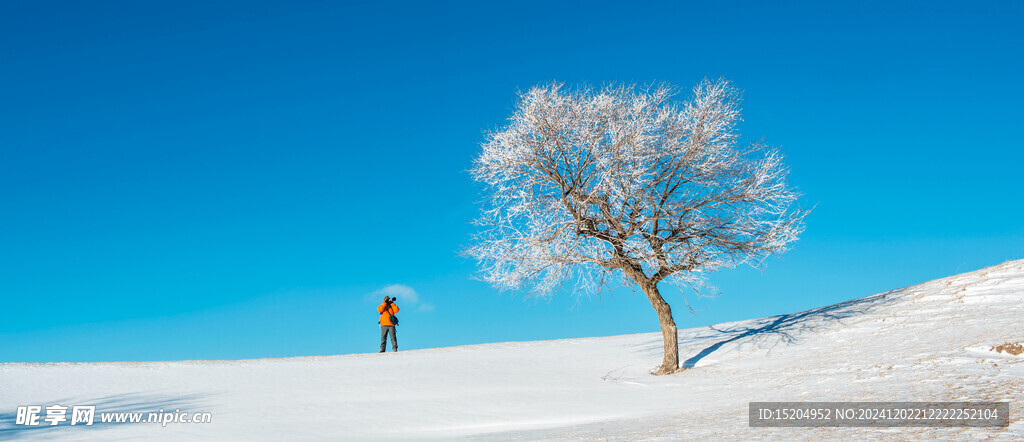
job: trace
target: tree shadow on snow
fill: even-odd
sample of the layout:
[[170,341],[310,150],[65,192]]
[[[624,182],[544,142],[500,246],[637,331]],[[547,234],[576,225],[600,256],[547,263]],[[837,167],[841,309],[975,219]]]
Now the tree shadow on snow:
[[718,329],[713,326],[709,328],[715,333],[711,336],[702,336],[697,338],[707,338],[715,336],[727,336],[729,337],[705,348],[685,361],[680,365],[685,369],[693,368],[701,360],[725,345],[736,341],[754,341],[768,337],[778,338],[774,345],[779,343],[792,344],[798,342],[798,335],[821,329],[844,319],[864,314],[888,304],[896,299],[896,290],[892,291],[792,314],[786,314],[762,319],[752,325],[748,322],[730,328]]
[[[102,422],[100,413],[143,412],[142,419],[146,420],[150,412],[159,413],[161,409],[167,412],[174,412],[177,408],[190,415],[194,412],[211,410],[200,409],[204,403],[204,395],[198,394],[179,395],[132,393],[126,393],[90,399],[61,399],[44,403],[18,404],[23,406],[34,405],[42,406],[42,410],[39,414],[39,426],[15,425],[17,410],[1,410],[0,415],[0,440],[7,440],[45,436],[53,437],[65,431],[74,431],[76,434],[64,433],[70,436],[80,436],[79,431],[89,432],[118,425],[161,425],[157,423],[132,423]],[[90,426],[82,424],[70,425],[73,405],[86,406],[95,405],[94,423]],[[59,405],[67,407],[66,416],[67,420],[55,426],[44,420],[46,416],[46,406]],[[98,438],[102,437],[93,433]]]

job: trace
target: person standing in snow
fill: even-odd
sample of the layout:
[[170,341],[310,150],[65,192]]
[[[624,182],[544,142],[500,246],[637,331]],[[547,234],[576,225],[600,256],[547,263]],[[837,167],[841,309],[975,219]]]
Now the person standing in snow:
[[395,323],[390,319],[399,312],[399,308],[394,302],[397,298],[390,298],[386,295],[383,302],[377,309],[380,314],[379,323],[381,327],[381,331],[380,352],[385,352],[388,334],[390,335],[393,351],[397,352],[398,348]]

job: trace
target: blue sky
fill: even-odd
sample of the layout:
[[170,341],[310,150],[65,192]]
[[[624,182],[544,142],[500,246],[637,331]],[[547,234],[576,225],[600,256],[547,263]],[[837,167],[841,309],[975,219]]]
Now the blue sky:
[[1024,257],[1022,116],[1024,60],[1024,6],[1015,2],[860,2],[840,7],[827,2],[464,2],[279,2],[5,2],[0,8],[0,325],[0,362],[227,359],[375,352],[378,335],[374,305],[385,292],[398,294],[402,309],[399,337],[402,349],[658,331],[656,315],[642,295],[624,289],[584,300],[564,293],[543,301],[498,291],[471,279],[476,265],[456,254],[468,241],[483,189],[466,173],[487,129],[499,128],[515,104],[516,92],[538,83],[669,82],[688,88],[703,77],[726,77],[745,91],[743,135],[781,148],[807,206],[815,205],[802,238],[787,255],[770,259],[764,270],[738,269],[718,272],[709,279],[721,296],[690,300],[698,314],[686,314],[679,294],[663,288],[682,328],[799,311]]

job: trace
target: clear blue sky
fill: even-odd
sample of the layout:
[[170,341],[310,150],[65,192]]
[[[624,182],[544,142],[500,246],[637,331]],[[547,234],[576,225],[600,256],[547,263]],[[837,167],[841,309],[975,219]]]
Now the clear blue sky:
[[399,294],[401,348],[412,349],[489,342],[595,336],[658,331],[656,315],[643,296],[625,289],[580,301],[566,293],[545,301],[499,292],[471,279],[476,264],[456,254],[467,242],[483,191],[466,173],[486,130],[501,126],[515,103],[516,91],[538,83],[670,82],[687,88],[704,77],[727,77],[745,91],[743,134],[783,149],[806,206],[816,205],[802,239],[782,259],[771,259],[763,272],[747,269],[720,271],[710,279],[722,295],[693,301],[697,316],[686,314],[679,295],[663,288],[683,328],[803,310],[1024,257],[1023,134],[1024,6],[1018,2],[788,2],[435,2],[277,2],[76,2],[14,1],[0,4],[0,361],[86,361],[260,358],[376,351],[378,335],[375,307],[383,288],[397,283],[416,292],[418,303]]

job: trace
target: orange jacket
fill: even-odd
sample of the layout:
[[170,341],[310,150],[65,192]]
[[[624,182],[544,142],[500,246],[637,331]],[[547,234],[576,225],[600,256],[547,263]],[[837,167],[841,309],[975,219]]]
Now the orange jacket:
[[390,320],[390,316],[398,313],[400,309],[395,303],[391,303],[390,309],[386,307],[386,303],[382,303],[377,309],[381,314],[379,322],[381,326],[393,326]]

